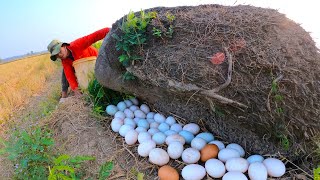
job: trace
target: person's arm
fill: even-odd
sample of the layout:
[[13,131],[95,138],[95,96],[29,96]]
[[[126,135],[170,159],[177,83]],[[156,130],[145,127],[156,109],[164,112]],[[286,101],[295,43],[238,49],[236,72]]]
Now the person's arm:
[[97,31],[93,33],[78,39],[70,43],[71,45],[72,46],[76,48],[81,50],[85,49],[90,46],[94,43],[104,38],[106,35],[110,30],[110,28],[104,28],[102,29]]
[[62,63],[65,75],[67,79],[72,90],[74,91],[78,89],[78,83],[75,75],[73,65],[72,67],[72,62],[67,62],[67,60],[62,60]]

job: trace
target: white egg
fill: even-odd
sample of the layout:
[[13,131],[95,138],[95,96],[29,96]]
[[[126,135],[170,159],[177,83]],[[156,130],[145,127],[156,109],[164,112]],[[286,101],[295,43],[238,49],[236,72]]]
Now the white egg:
[[154,122],[155,122],[154,119],[147,118],[148,123],[150,124]]
[[141,110],[146,114],[148,114],[150,112],[150,108],[145,104],[143,104],[140,106],[140,110]]
[[211,177],[216,178],[220,178],[224,175],[226,171],[224,163],[217,159],[210,159],[206,161],[205,166],[206,171]]
[[147,132],[147,129],[143,127],[137,127],[135,130],[139,133],[143,132]]
[[128,108],[129,107],[133,105],[133,103],[129,100],[124,100],[124,102]]
[[188,163],[186,164],[190,164],[197,163],[199,161],[200,157],[200,152],[196,149],[192,148],[188,148],[184,150],[182,154],[182,158],[183,162]]
[[188,123],[190,124],[186,124],[183,128],[183,130],[189,131],[190,132],[195,135],[199,133],[200,129],[199,125],[198,125],[194,123]]
[[159,132],[155,133],[152,137],[152,140],[158,145],[160,145],[164,143],[165,142],[166,136],[165,134],[161,132]]
[[226,147],[226,148],[230,148],[234,149],[238,151],[241,157],[244,157],[245,156],[245,152],[243,148],[238,144],[234,143],[230,143],[232,144],[228,144]]
[[114,118],[111,123],[111,127],[114,132],[119,132],[119,131],[121,127],[124,123],[124,120],[119,118]]
[[147,120],[145,119],[139,119],[138,124],[137,122],[138,127],[142,127],[146,129],[149,129],[149,124]]
[[206,174],[206,171],[204,167],[198,164],[190,164],[186,166],[182,169],[182,170],[181,174],[183,178],[183,179],[188,180],[200,180],[204,178]]
[[138,138],[138,142],[141,143],[145,142],[146,141],[151,140],[151,135],[147,132],[141,132],[140,134],[139,132]]
[[151,122],[153,123],[150,123],[150,128],[154,128],[158,129],[159,123],[155,122]]
[[173,142],[177,141],[184,145],[185,144],[185,140],[181,135],[177,134],[172,134],[174,135],[169,135],[166,139],[165,141],[167,145],[171,144]]
[[150,128],[148,131],[148,132],[150,135],[154,135],[155,133],[160,132],[158,129],[154,128]]
[[127,108],[126,104],[122,101],[117,104],[117,109],[118,107],[119,111],[125,111],[123,110]]
[[134,111],[139,110],[139,107],[135,105],[133,105],[129,107],[130,110],[134,112]]
[[153,119],[155,114],[154,112],[151,112],[147,113],[147,119]]
[[220,141],[216,140],[210,142],[207,144],[214,144],[218,146],[219,150],[226,148],[225,147],[224,143]]
[[151,150],[149,154],[149,161],[154,164],[161,166],[162,166],[168,163],[170,158],[169,157],[168,153],[164,150],[160,148],[155,148]]
[[248,157],[247,160],[249,163],[250,164],[256,162],[263,162],[264,158],[263,156],[259,155],[252,155]]
[[125,137],[125,136],[128,132],[129,131],[134,129],[132,126],[124,124],[124,126],[123,124],[119,130],[119,134],[123,137]]
[[250,180],[267,180],[267,176],[268,176],[266,167],[262,164],[264,163],[258,162],[254,162],[250,164],[248,169],[248,173]]
[[167,151],[169,155],[169,157],[173,159],[177,159],[181,157],[183,150],[184,149],[183,144],[180,144],[182,143],[175,141],[177,142],[173,142],[168,145]]
[[134,118],[134,114],[133,111],[129,110],[131,109],[126,108],[125,110],[124,108],[124,113],[127,118],[132,118],[133,119]]
[[158,129],[162,132],[164,132],[170,129],[170,126],[166,123],[165,122],[161,123],[158,127]]
[[150,151],[156,147],[156,143],[154,141],[150,140],[148,141],[146,141],[140,144],[139,143],[138,150],[138,154],[143,157],[145,157],[149,156]]
[[125,137],[125,141],[128,145],[132,145],[136,143],[138,138],[138,132],[137,132],[134,130],[130,130],[126,133]]
[[235,171],[231,171],[233,172],[228,172],[223,176],[222,180],[248,180],[248,179],[243,173]]
[[233,158],[240,157],[240,155],[238,151],[234,149],[229,148],[225,148],[225,149],[220,150],[218,154],[218,159],[222,161],[222,162],[226,162],[229,159]]
[[165,122],[171,126],[172,125],[176,123],[176,121],[174,117],[170,116],[166,118]]
[[128,99],[135,105],[138,105],[139,103],[138,99],[136,98],[130,98],[132,99]]
[[108,105],[106,108],[106,113],[112,116],[116,115],[115,114],[118,110],[118,108],[114,105]]
[[206,140],[207,144],[208,143],[214,140],[214,137],[212,133],[208,132],[201,132],[203,133],[199,133],[196,137],[199,137],[205,140]]
[[179,133],[181,130],[182,132],[182,125],[176,123],[172,125],[171,124],[170,130],[171,130],[175,131]]
[[200,151],[203,147],[207,144],[205,140],[201,138],[196,138],[198,137],[194,138],[191,142],[191,147],[196,149]]
[[159,123],[161,123],[165,122],[165,118],[166,120],[165,116],[161,115],[163,114],[156,113],[154,116],[154,120]]
[[169,135],[177,134],[177,132],[172,130],[168,130],[164,132],[166,136],[171,136]]
[[246,159],[239,157],[237,158],[231,158],[227,160],[225,166],[227,171],[239,171],[243,173],[244,173],[248,170],[249,164],[249,163]]
[[134,120],[130,118],[125,118],[124,120],[124,124],[131,125],[134,129],[136,126],[136,124]]
[[124,119],[126,117],[124,113],[125,112],[119,111],[117,112],[116,112],[114,117],[117,118]]
[[285,174],[286,168],[283,162],[278,159],[274,158],[268,158],[264,160],[263,163],[265,166],[267,170],[269,176],[274,177],[280,177]]
[[142,111],[138,109],[139,110],[135,110],[134,113],[134,115],[135,117],[145,119],[146,117],[145,113]]

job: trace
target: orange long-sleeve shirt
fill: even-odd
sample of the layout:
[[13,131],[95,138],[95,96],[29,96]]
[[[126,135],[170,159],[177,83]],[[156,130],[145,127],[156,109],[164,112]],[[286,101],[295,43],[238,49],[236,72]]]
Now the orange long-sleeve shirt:
[[[96,42],[104,38],[106,35],[110,30],[110,28],[104,28],[93,33],[78,39],[77,39],[69,44],[68,44],[67,48],[70,50],[75,61],[79,60],[79,59],[88,57],[92,56],[96,56],[98,55],[98,51],[92,46],[91,45]],[[67,58],[62,60],[62,63],[66,77],[69,83],[72,90],[74,90],[79,87],[78,86],[77,78],[76,78],[73,66],[72,67],[73,60],[69,58]]]

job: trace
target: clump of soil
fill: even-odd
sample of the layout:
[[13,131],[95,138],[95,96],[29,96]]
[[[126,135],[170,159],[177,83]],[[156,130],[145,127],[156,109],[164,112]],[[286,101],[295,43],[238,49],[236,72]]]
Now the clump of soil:
[[[143,57],[142,61],[125,68],[121,64],[118,59],[122,52],[116,51],[116,40],[113,35],[122,36],[121,26],[122,18],[112,25],[112,29],[103,42],[96,65],[96,76],[100,83],[109,88],[118,91],[131,93],[153,106],[165,115],[172,113],[191,122],[203,121],[208,130],[212,131],[216,136],[226,141],[240,143],[249,153],[270,154],[280,154],[297,163],[303,161],[312,162],[306,169],[311,169],[315,166],[317,159],[315,138],[319,137],[320,127],[320,80],[320,56],[313,40],[305,30],[284,15],[275,10],[242,5],[238,6],[203,5],[194,7],[154,8],[145,11],[156,11],[159,19],[163,24],[169,24],[165,14],[169,12],[175,16],[173,38],[164,40],[158,38],[152,35],[152,26],[147,32],[148,40],[139,55]],[[224,53],[226,57],[225,61],[220,64],[213,64],[209,61],[215,54],[220,52]],[[126,70],[132,72],[138,79],[131,81],[123,81],[121,77]]]

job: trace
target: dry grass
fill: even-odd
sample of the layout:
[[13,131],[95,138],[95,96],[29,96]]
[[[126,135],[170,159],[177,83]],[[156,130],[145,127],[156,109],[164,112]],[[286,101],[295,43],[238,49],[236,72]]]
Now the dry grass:
[[40,92],[45,83],[51,75],[57,71],[58,65],[49,61],[49,54],[39,55],[40,56],[29,57],[16,61],[0,65],[0,125],[7,121],[13,113],[22,105],[27,102],[29,98],[35,95]]

